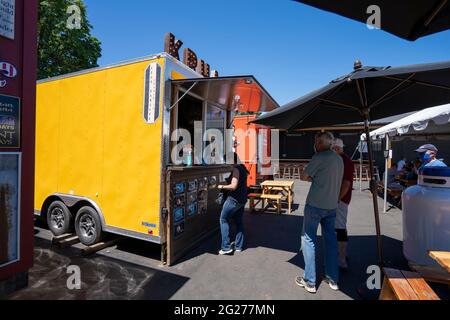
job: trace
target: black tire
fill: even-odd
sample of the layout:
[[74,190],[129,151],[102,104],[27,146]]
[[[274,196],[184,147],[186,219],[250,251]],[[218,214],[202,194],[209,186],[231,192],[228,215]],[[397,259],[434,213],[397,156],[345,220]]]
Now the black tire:
[[64,203],[60,201],[53,201],[50,205],[47,211],[47,224],[49,228],[53,235],[58,236],[71,232],[73,223],[72,215],[70,211]]
[[96,210],[88,206],[80,208],[76,215],[75,222],[75,230],[78,237],[81,243],[87,246],[91,246],[101,241],[102,235],[102,227],[100,218]]

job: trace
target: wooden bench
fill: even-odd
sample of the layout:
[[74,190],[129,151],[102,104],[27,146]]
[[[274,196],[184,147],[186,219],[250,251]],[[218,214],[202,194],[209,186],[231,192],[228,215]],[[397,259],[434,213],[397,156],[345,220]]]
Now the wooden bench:
[[267,200],[268,204],[268,206],[271,206],[276,209],[278,214],[281,214],[281,202],[283,198],[283,195],[279,194],[263,194],[259,197],[262,199],[263,203],[263,208],[264,206],[264,201]]
[[385,276],[384,279],[381,293],[379,299],[382,300],[440,300],[439,298],[422,277],[418,273],[388,268],[383,268]]
[[[249,205],[250,211],[253,212],[258,204],[263,202],[263,200],[261,198],[262,194],[258,193],[250,193],[249,195],[248,193]],[[264,207],[264,205],[262,205],[262,210]],[[256,203],[255,201],[256,199]]]
[[438,283],[444,284],[450,286],[450,273],[445,269],[439,266],[430,266],[420,265],[409,262],[408,264],[411,269],[412,270],[418,273],[423,278],[427,281],[429,282]]

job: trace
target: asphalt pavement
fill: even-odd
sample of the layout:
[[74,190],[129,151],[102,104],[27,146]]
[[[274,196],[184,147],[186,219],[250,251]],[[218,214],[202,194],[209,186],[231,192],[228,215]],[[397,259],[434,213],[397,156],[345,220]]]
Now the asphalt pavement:
[[[245,212],[245,251],[229,256],[219,256],[220,234],[215,235],[207,239],[175,265],[170,267],[160,264],[160,246],[129,238],[113,247],[107,248],[87,257],[80,256],[79,245],[63,249],[52,246],[50,231],[36,226],[35,265],[30,271],[29,287],[8,297],[12,299],[176,299],[194,300],[225,299],[235,300],[258,299],[312,300],[331,299],[336,300],[375,299],[380,291],[366,289],[367,267],[377,264],[375,228],[371,197],[367,190],[361,192],[356,184],[349,212],[348,227],[350,239],[348,247],[349,269],[340,275],[340,291],[333,291],[323,282],[319,282],[317,295],[309,294],[295,284],[294,278],[303,273],[304,262],[300,250],[300,235],[303,218],[303,210],[309,184],[295,181],[295,210],[292,214],[254,213]],[[398,268],[409,269],[402,253],[402,224],[401,209],[392,209],[387,214],[381,213],[381,223],[384,258],[387,265]],[[68,289],[68,266],[78,266],[81,272],[81,289]],[[319,237],[317,264],[319,280],[323,275],[323,258],[322,241]]]

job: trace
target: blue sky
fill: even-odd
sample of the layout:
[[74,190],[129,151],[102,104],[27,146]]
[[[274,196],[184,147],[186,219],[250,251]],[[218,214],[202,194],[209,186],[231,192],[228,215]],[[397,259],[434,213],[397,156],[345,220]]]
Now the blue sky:
[[392,66],[450,60],[450,30],[412,42],[406,41],[380,30],[370,30],[363,24],[289,0],[174,0],[166,1],[144,0],[84,0],[88,7],[88,16],[93,28],[93,34],[102,41],[103,54],[98,64],[104,65],[163,51],[165,32],[171,32],[185,43],[183,47],[191,48],[223,76],[253,74],[281,105],[328,83],[333,79],[352,70],[354,59],[361,59],[364,65],[381,66]]

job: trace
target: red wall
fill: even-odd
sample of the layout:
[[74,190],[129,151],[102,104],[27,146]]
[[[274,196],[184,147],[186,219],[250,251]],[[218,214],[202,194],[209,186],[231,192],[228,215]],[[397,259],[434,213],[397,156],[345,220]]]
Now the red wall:
[[6,87],[0,89],[0,94],[21,97],[21,149],[2,149],[1,152],[22,152],[21,212],[20,221],[20,261],[0,269],[0,280],[10,277],[16,273],[27,271],[33,264],[33,243],[34,239],[33,218],[34,188],[34,158],[35,126],[35,98],[37,61],[36,57],[37,47],[37,0],[15,0],[15,39],[13,40],[0,36],[0,61],[11,63],[15,66],[18,72],[17,77],[11,79],[7,79],[8,83]]

